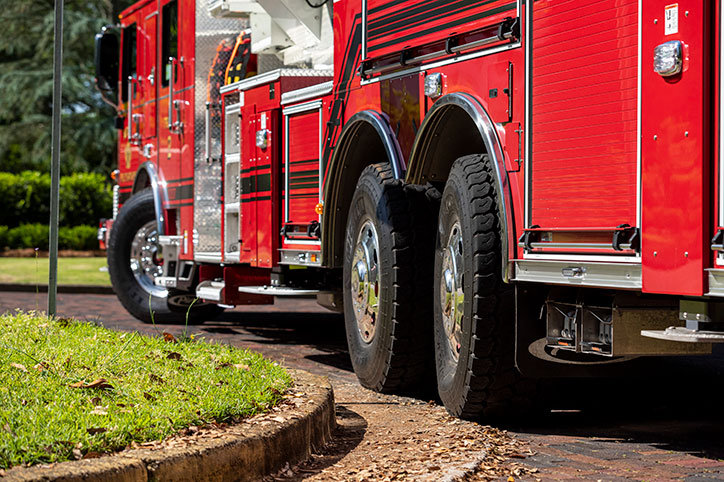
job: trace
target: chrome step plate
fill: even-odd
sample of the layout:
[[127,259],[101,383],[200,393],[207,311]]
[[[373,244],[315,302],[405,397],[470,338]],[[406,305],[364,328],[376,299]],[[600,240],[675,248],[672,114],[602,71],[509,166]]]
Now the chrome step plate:
[[242,293],[276,296],[313,296],[320,294],[327,293],[326,291],[282,286],[239,286],[238,291]]
[[642,330],[640,335],[647,337],[671,341],[694,343],[724,343],[724,332],[706,332],[689,330],[683,327],[670,327],[665,330]]
[[196,295],[199,299],[210,301],[221,301],[221,294],[225,286],[225,282],[209,281],[203,281],[197,286],[196,291]]

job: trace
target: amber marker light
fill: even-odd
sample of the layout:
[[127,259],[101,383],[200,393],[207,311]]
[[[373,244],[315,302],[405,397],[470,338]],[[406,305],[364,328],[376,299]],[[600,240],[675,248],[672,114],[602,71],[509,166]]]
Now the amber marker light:
[[111,172],[110,176],[113,181],[117,181],[120,171],[117,169]]
[[314,209],[316,214],[321,216],[323,214],[324,208],[324,204],[325,203],[321,202],[317,204]]

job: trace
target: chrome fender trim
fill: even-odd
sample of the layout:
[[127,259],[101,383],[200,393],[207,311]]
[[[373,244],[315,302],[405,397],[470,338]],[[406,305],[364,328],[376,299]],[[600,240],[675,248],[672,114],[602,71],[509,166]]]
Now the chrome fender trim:
[[[377,133],[384,146],[385,151],[390,162],[394,175],[396,179],[402,179],[405,171],[405,165],[401,150],[396,137],[390,126],[388,121],[385,115],[372,110],[367,110],[356,113],[345,124],[334,152],[336,153],[340,151],[339,146],[348,141],[348,137],[352,136],[362,123],[366,123],[372,126]],[[332,163],[337,162],[336,155],[332,155]]]
[[[338,205],[339,200],[345,196],[340,192],[345,184],[341,179],[346,174],[342,172],[345,161],[343,157],[348,154],[355,136],[359,134],[362,127],[371,127],[381,142],[383,150],[390,162],[394,177],[398,179],[403,179],[406,166],[398,142],[386,116],[372,110],[364,110],[353,115],[344,125],[338,139],[333,148],[331,157],[325,167],[325,177],[323,189],[324,211],[322,218],[322,265],[332,267],[337,262],[341,262],[340,256],[335,254],[335,246],[344,241],[342,230],[335,220],[340,217],[346,218],[346,211],[340,215],[341,209]],[[357,179],[353,180],[352,190],[356,184]],[[368,163],[383,161],[381,158]],[[335,236],[341,236],[340,240]]]
[[415,184],[423,182],[425,168],[427,141],[433,135],[442,113],[451,108],[460,108],[470,117],[477,129],[492,162],[492,170],[496,186],[499,212],[502,220],[501,227],[501,251],[503,280],[507,283],[514,277],[513,265],[510,260],[509,251],[509,246],[515,246],[515,227],[513,215],[511,194],[502,146],[496,132],[495,125],[486,111],[476,98],[466,93],[453,93],[444,96],[437,100],[429,110],[422,123],[412,148],[407,171],[406,181]]
[[142,182],[144,175],[148,177],[154,200],[154,208],[156,216],[158,233],[162,235],[166,233],[165,227],[166,221],[164,215],[163,207],[168,201],[168,196],[166,182],[159,173],[154,163],[147,161],[140,165],[135,176],[132,192],[134,194],[145,188],[145,182]]

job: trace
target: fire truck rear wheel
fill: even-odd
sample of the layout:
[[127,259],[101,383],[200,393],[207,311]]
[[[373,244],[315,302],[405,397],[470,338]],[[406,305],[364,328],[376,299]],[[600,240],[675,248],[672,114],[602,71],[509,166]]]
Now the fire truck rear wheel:
[[[112,228],[108,246],[107,259],[112,286],[120,302],[128,312],[141,321],[148,323],[185,323],[187,309],[196,297],[192,295],[184,295],[178,292],[170,292],[165,288],[154,285],[153,279],[162,273],[161,257],[157,247],[158,235],[156,226],[153,194],[149,188],[136,194],[124,203]],[[213,318],[223,310],[215,305],[204,304],[197,301],[188,314],[188,323],[195,323]]]
[[389,164],[381,163],[366,167],[359,178],[350,208],[346,231],[343,276],[345,321],[349,352],[356,375],[363,386],[381,392],[417,392],[434,387],[434,362],[432,358],[432,306],[430,288],[432,280],[432,258],[436,212],[439,194],[434,188],[406,185],[402,181],[394,179]]
[[434,284],[434,329],[438,390],[440,397],[449,413],[462,418],[473,419],[496,417],[528,411],[531,381],[522,379],[514,365],[514,292],[511,286],[504,283],[501,274],[501,257],[500,222],[496,192],[488,155],[471,155],[456,160],[451,169],[442,197],[439,215],[435,253]]

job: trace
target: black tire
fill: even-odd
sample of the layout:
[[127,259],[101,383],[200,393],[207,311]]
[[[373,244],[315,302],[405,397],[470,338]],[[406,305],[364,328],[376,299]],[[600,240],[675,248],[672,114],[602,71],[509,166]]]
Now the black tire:
[[[133,316],[146,323],[186,323],[187,310],[194,298],[193,294],[167,290],[152,286],[150,279],[135,275],[131,267],[131,252],[133,240],[145,227],[149,229],[155,220],[155,214],[152,191],[146,189],[132,196],[122,207],[112,227],[107,252],[108,267],[113,289],[124,308]],[[188,323],[198,323],[216,316],[223,310],[219,306],[196,302],[188,315]],[[155,236],[155,227],[147,234]]]
[[436,243],[434,277],[434,329],[438,392],[449,414],[466,419],[476,419],[506,416],[515,412],[524,412],[529,405],[530,381],[522,379],[514,364],[514,289],[503,281],[501,271],[501,233],[496,190],[487,155],[469,155],[456,160],[451,169],[441,200]]
[[[389,164],[381,163],[365,167],[358,181],[349,212],[345,241],[343,280],[345,323],[349,350],[355,373],[363,387],[382,392],[418,392],[434,386],[434,377],[432,351],[432,300],[430,293],[435,219],[439,193],[431,187],[405,186],[402,181],[394,180]],[[377,234],[377,251],[361,269],[356,253],[369,240],[368,234],[373,231]],[[368,296],[360,292],[360,271],[363,267],[369,271],[367,293],[373,293],[376,285],[376,312],[365,309],[358,312],[359,306],[375,305]],[[361,312],[362,319],[373,322],[371,335],[357,318]],[[353,275],[358,290],[353,294]],[[376,264],[376,279],[372,273]]]

